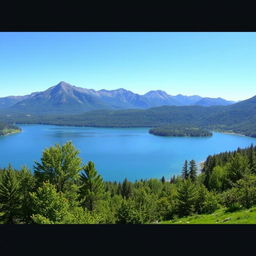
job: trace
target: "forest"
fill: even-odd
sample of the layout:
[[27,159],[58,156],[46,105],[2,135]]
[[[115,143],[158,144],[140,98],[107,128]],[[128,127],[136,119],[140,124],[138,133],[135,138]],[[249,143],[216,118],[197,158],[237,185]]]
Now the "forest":
[[163,127],[151,128],[149,131],[149,133],[154,135],[161,136],[172,136],[185,137],[183,136],[192,137],[207,137],[212,136],[212,133],[205,129],[200,128],[196,127],[172,126],[161,126]]
[[6,112],[6,110],[0,110],[0,120],[8,123],[23,124],[42,124],[63,125],[76,126],[99,127],[145,127],[154,128],[166,126],[175,128],[176,126],[185,127],[194,127],[207,130],[226,132],[232,132],[242,134],[247,136],[256,137],[256,128],[255,124],[256,120],[255,116],[256,104],[256,97],[234,104],[227,106],[213,106],[209,107],[195,106],[164,106],[145,109],[106,110],[98,110],[86,112],[82,114],[58,114],[48,113],[43,115],[41,114],[33,114],[25,112]]
[[24,166],[19,171],[10,165],[0,170],[0,223],[5,224],[143,224],[158,223],[168,220],[177,220],[183,217],[214,213],[218,209],[227,212],[234,212],[256,206],[256,148],[252,145],[247,148],[208,156],[200,173],[197,163],[193,159],[185,161],[180,175],[168,178],[155,179],[143,179],[130,182],[125,178],[123,182],[105,181],[97,170],[95,164],[91,161],[84,164],[79,156],[79,152],[70,141],[62,145],[57,144],[44,150],[39,162],[34,162],[33,172]]

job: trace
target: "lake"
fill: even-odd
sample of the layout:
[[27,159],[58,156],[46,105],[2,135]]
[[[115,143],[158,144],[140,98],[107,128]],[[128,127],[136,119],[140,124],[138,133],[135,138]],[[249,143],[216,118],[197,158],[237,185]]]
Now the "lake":
[[256,138],[252,138],[238,135],[218,133],[214,132],[212,137],[190,138],[192,137],[161,137],[152,135],[148,133],[148,128],[107,128],[77,127],[46,125],[19,125],[22,129],[21,133],[5,136],[0,136],[0,168],[5,167],[10,163],[16,168],[20,168],[23,164],[32,169],[35,160],[39,162],[44,149],[57,143],[62,144],[68,141],[72,141],[75,146],[80,152],[80,156],[85,164],[89,160],[94,162],[97,170],[103,177],[106,181],[122,181],[125,177],[132,181],[143,178],[160,178],[164,175],[167,180],[173,175],[180,174],[184,161],[194,159],[198,163],[205,160],[208,155],[221,152],[234,150],[238,147],[243,148],[251,145],[251,143],[256,144]]

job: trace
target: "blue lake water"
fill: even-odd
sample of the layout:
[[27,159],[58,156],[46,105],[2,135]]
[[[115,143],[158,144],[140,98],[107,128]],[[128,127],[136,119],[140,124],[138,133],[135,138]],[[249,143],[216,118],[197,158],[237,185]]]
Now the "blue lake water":
[[84,164],[91,159],[95,164],[96,168],[105,180],[111,180],[122,181],[125,177],[132,181],[143,178],[160,178],[164,176],[168,179],[173,175],[180,174],[184,161],[193,159],[199,162],[205,160],[208,155],[221,152],[234,150],[238,147],[243,148],[256,143],[256,138],[228,134],[214,133],[212,137],[190,138],[192,137],[161,137],[152,135],[148,133],[148,128],[106,128],[76,127],[45,125],[19,125],[22,129],[21,133],[5,136],[0,136],[0,167],[5,167],[10,163],[16,168],[20,168],[23,164],[32,169],[35,160],[39,162],[44,149],[57,143],[61,144],[71,140],[79,152]]

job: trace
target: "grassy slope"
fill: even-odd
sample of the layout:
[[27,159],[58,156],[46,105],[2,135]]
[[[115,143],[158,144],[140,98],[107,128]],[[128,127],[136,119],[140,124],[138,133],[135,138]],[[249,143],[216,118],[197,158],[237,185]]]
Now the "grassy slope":
[[181,218],[169,221],[162,221],[161,224],[256,224],[256,207],[251,208],[230,213],[229,212],[225,212],[225,209],[223,208],[216,211],[213,214],[197,215]]

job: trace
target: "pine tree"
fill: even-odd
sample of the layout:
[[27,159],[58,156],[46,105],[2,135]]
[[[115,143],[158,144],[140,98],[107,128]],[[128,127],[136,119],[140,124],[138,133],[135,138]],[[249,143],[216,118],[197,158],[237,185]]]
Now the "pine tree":
[[117,194],[120,195],[122,195],[122,185],[119,181],[118,183],[117,190]]
[[171,184],[175,183],[176,179],[176,176],[174,174],[172,177],[171,175],[170,182]]
[[9,167],[3,171],[0,184],[0,210],[3,214],[0,218],[1,221],[6,224],[13,224],[18,223],[20,215],[21,203],[21,195],[19,190],[20,188],[20,184],[17,176],[17,172],[13,170],[13,169],[9,164]]
[[189,161],[185,160],[184,165],[182,171],[182,177],[183,179],[187,179],[189,176],[188,166],[188,162]]
[[79,173],[81,169],[81,160],[79,156],[78,158],[79,151],[75,149],[75,148],[71,142],[68,142],[62,146],[58,144],[52,147],[45,149],[42,156],[41,161],[42,163],[35,162],[35,177],[37,178],[39,185],[43,182],[48,181],[52,184],[56,185],[57,191],[64,191],[69,189],[69,185],[71,184],[79,178]]
[[126,177],[121,186],[121,193],[122,197],[127,199],[127,198],[131,197],[132,193],[132,186],[130,182],[129,182],[127,178]]
[[197,169],[195,160],[191,160],[189,163],[189,178],[193,181],[197,180],[196,179],[197,173]]
[[194,213],[197,199],[197,193],[196,186],[192,183],[190,179],[185,179],[187,180],[183,180],[179,187],[177,191],[177,207],[178,213],[180,217],[190,215]]
[[25,167],[23,167],[19,173],[20,187],[20,192],[22,197],[21,200],[21,217],[23,222],[27,224],[30,223],[31,223],[32,219],[31,218],[32,213],[31,204],[31,198],[29,194],[29,193],[34,191],[35,187],[35,179],[32,173]]
[[230,180],[230,181],[234,183],[240,179],[242,179],[249,171],[249,166],[247,157],[239,153],[238,153],[234,155],[228,163],[227,166],[227,171],[228,177]]
[[253,145],[251,145],[249,149],[249,168],[252,173],[256,174],[256,157]]
[[88,164],[83,167],[83,171],[81,175],[80,174],[81,184],[80,193],[81,205],[85,208],[86,208],[90,211],[96,210],[95,209],[98,201],[101,200],[105,190],[104,189],[104,185],[102,177],[98,174],[96,170],[92,161],[89,161]]
[[165,178],[166,177],[162,176],[161,181],[164,185],[165,182]]

